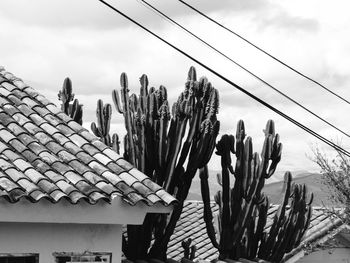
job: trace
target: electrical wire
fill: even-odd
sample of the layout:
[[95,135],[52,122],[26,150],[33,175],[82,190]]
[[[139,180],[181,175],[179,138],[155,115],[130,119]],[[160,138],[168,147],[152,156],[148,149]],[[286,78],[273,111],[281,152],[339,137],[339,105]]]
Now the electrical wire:
[[264,84],[276,92],[303,109],[328,125],[350,138],[350,135],[336,126],[320,116],[315,113],[292,98],[281,91],[246,68],[234,60],[230,57],[213,46],[200,37],[195,34],[179,23],[149,3],[145,0],[136,0],[141,3],[150,10],[160,16],[162,19],[166,19],[175,25],[179,27],[187,33],[198,40],[202,43],[230,61],[246,72],[251,75]]
[[268,56],[279,63],[296,73],[306,79],[312,82],[330,93],[345,102],[349,104],[350,104],[350,101],[339,95],[312,78],[304,74],[295,68],[289,65],[276,57],[245,38],[241,35],[226,27],[212,18],[202,12],[196,8],[186,2],[182,0],[177,0],[194,11],[222,28],[236,36],[250,45],[257,49],[261,52]]
[[152,31],[141,24],[110,4],[103,0],[97,0],[133,23],[147,32],[161,41],[174,49],[183,55],[190,59],[210,72],[223,80],[240,91],[244,93],[258,102],[276,113],[289,121],[307,132],[328,145],[346,156],[350,157],[350,152],[315,132],[279,110],[241,87],[230,80],[205,64],[190,55],[161,37]]

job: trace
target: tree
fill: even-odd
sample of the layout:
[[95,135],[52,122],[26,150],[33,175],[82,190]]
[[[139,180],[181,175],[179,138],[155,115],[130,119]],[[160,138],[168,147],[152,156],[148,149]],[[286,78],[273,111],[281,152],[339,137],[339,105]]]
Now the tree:
[[[350,158],[346,156],[342,153],[338,151],[335,152],[335,156],[332,158],[322,151],[321,151],[319,147],[315,147],[313,150],[314,156],[312,159],[321,169],[321,175],[322,183],[328,188],[329,196],[330,200],[334,203],[334,207],[332,208],[328,208],[328,211],[332,214],[336,215],[346,223],[350,223]],[[337,209],[333,208],[335,207],[343,208],[341,209]]]

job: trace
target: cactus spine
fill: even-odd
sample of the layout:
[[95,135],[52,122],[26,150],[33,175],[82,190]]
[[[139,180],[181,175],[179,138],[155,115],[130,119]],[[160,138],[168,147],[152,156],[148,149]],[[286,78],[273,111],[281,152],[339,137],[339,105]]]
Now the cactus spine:
[[58,95],[58,99],[62,101],[61,108],[61,110],[69,116],[75,121],[81,125],[82,125],[82,118],[83,114],[82,105],[80,104],[79,103],[78,99],[74,99],[74,95],[72,92],[72,83],[70,79],[66,78],[64,81],[63,85],[62,90],[59,91]]
[[[285,194],[283,202],[275,216],[273,225],[267,234],[264,229],[266,224],[269,203],[268,199],[262,192],[266,179],[272,176],[281,158],[282,145],[279,141],[279,135],[275,133],[274,122],[270,120],[266,125],[265,134],[265,139],[261,155],[253,152],[252,139],[246,136],[243,120],[238,122],[236,136],[228,135],[223,135],[221,139],[217,144],[217,153],[221,158],[222,173],[219,177],[219,182],[222,186],[222,190],[215,195],[215,200],[219,206],[219,213],[218,217],[220,240],[217,242],[213,221],[213,217],[210,205],[210,196],[208,182],[208,171],[206,167],[200,169],[201,189],[204,206],[204,219],[209,237],[212,243],[219,251],[219,259],[236,259],[241,258],[254,259],[258,256],[262,259],[277,262],[282,259],[283,255],[299,244],[302,237],[310,222],[312,195],[310,201],[306,203],[306,187],[298,185],[293,186],[293,192],[291,196],[291,173],[285,173]],[[284,215],[290,198],[292,201],[288,216]],[[230,177],[232,173],[235,178],[234,186],[230,189]],[[235,154],[236,158],[235,168],[232,167],[231,154]]]
[[[182,211],[183,203],[187,196],[194,176],[197,170],[207,164],[215,148],[215,142],[219,129],[219,122],[216,117],[219,105],[218,92],[204,76],[198,82],[195,69],[191,67],[189,71],[185,89],[180,95],[172,107],[171,114],[167,96],[167,90],[163,85],[157,89],[148,87],[148,78],[144,74],[140,79],[141,86],[139,95],[129,95],[128,82],[126,74],[122,73],[120,97],[118,91],[114,90],[112,94],[116,108],[124,117],[127,134],[124,141],[124,157],[158,184],[162,186],[177,198],[179,202],[170,216],[162,214],[147,215],[142,227],[128,226],[128,237],[124,245],[124,252],[129,259],[154,258],[165,260],[166,256],[167,245]],[[156,239],[150,249],[152,232]]]

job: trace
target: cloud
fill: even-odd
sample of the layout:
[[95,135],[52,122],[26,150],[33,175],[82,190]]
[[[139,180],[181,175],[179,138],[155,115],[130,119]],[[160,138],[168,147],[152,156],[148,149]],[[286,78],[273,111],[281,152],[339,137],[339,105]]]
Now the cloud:
[[[220,79],[163,44],[94,0],[32,0],[29,6],[25,0],[4,0],[0,12],[1,64],[59,105],[57,94],[65,77],[69,76],[73,82],[73,91],[84,106],[84,120],[86,125],[95,120],[96,100],[100,98],[106,103],[112,103],[111,96],[112,89],[119,88],[119,78],[122,71],[128,74],[131,92],[138,93],[140,76],[144,73],[148,75],[150,86],[167,86],[170,103],[174,103],[184,86],[190,65],[196,66],[198,76],[206,75],[220,93],[221,102],[219,117],[221,124],[220,136],[225,133],[235,133],[236,124],[239,119],[245,120],[248,135],[253,137],[255,150],[260,151],[264,136],[262,131],[268,119],[274,119],[285,146],[280,168],[297,166],[299,170],[313,166],[305,158],[305,152],[309,151],[308,143],[315,139],[290,123],[235,89]],[[312,16],[308,15],[310,8],[300,13],[300,5],[289,9],[278,1],[243,0],[199,1],[194,0],[189,2],[208,14],[241,33],[258,45],[265,48],[278,57],[343,95],[348,96],[349,74],[349,40],[345,37],[350,25],[337,18],[336,30],[326,22],[316,13]],[[346,130],[350,130],[350,123],[343,120],[348,108],[321,89],[297,76],[202,18],[174,0],[160,1],[152,0],[151,2],[206,39],[252,71],[298,101]],[[111,1],[157,32],[236,83],[329,138],[337,138],[337,134],[267,87],[203,46],[140,5],[137,1]],[[123,135],[123,119],[113,108],[113,129]]]
[[[52,0],[48,1],[44,0],[32,0],[30,4],[25,0],[4,0],[1,5],[0,14],[1,17],[14,21],[19,24],[25,24],[25,26],[55,28],[61,29],[68,28],[87,28],[91,30],[109,30],[122,27],[133,26],[130,22],[98,1],[94,0]],[[204,1],[199,4],[194,2],[190,3],[204,12],[217,12],[221,13],[225,12],[249,12],[267,7],[263,0],[254,0],[238,1],[222,0],[217,2],[211,1]],[[141,0],[135,1],[126,0],[122,1],[114,1],[106,0],[113,6],[140,21],[159,26],[158,18],[155,14],[142,4]],[[146,0],[151,4],[157,7],[172,17],[185,16],[191,16],[195,13],[177,1],[170,0],[158,1]]]
[[6,0],[2,2],[0,13],[2,18],[10,19],[20,24],[24,24],[28,26],[49,27],[51,28],[80,27],[100,29],[106,29],[114,27],[119,24],[119,18],[117,16],[109,14],[108,10],[97,1],[93,0],[76,0],[72,1],[66,0],[54,0],[50,1],[42,0],[33,0],[29,5],[27,0],[14,0],[16,1]]
[[291,33],[300,31],[305,32],[314,32],[318,31],[320,26],[317,20],[314,19],[291,15],[284,11],[280,11],[269,16],[260,18],[260,26],[259,24],[260,29],[265,30],[272,27],[281,30],[287,31]]
[[[262,10],[268,8],[269,4],[268,2],[261,0],[256,0],[234,1],[230,0],[210,1],[196,1],[185,1],[190,5],[196,8],[202,12],[217,13],[238,12],[243,13],[250,12],[254,12],[257,10]],[[163,9],[167,10],[171,10],[170,14],[177,15],[189,14],[195,12],[190,9],[177,1],[168,0],[168,1],[147,1],[150,2],[155,3],[157,2],[157,6],[161,7]]]

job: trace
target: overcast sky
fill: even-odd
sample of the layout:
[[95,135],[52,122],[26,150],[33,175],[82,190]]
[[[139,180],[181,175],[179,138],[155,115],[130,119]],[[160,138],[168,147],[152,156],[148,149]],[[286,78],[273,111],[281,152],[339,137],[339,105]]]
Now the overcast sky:
[[[30,0],[0,0],[0,64],[57,103],[57,94],[65,77],[69,76],[73,82],[73,88],[77,98],[84,104],[84,121],[86,125],[95,120],[96,100],[100,98],[110,103],[112,90],[119,87],[119,77],[122,72],[127,72],[132,91],[139,91],[138,79],[145,72],[152,86],[165,85],[168,89],[170,103],[174,102],[184,85],[189,67],[195,65],[198,76],[206,75],[221,94],[220,114],[221,128],[220,136],[225,133],[235,133],[236,124],[239,119],[245,120],[247,134],[252,136],[255,150],[260,152],[263,139],[263,129],[268,119],[274,119],[284,147],[279,171],[319,170],[305,155],[310,154],[310,144],[317,143],[315,139],[227,84],[180,54],[168,47],[95,0]],[[324,84],[329,88],[350,100],[350,68],[350,21],[348,1],[295,0],[291,1],[271,0],[187,0],[193,5],[281,59]],[[255,73],[304,105],[345,131],[350,131],[349,106],[313,84],[303,79],[260,53],[245,43],[202,18],[175,0],[149,1],[156,6]],[[349,140],[285,99],[231,63],[222,58],[183,32],[150,11],[135,0],[108,0],[112,4],[238,84],[329,139],[342,140],[343,146],[349,150]],[[112,131],[124,134],[121,116],[114,111]],[[220,167],[215,158],[211,165],[212,170]]]

